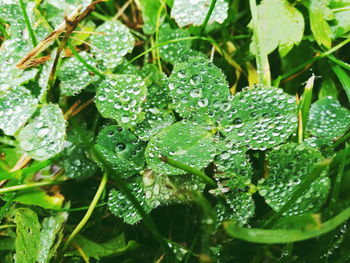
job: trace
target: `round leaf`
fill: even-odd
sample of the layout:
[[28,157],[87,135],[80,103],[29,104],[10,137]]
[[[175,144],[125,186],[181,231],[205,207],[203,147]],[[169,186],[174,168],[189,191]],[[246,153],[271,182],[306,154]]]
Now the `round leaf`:
[[141,111],[142,111],[141,105],[146,97],[147,89],[143,80],[139,76],[131,75],[115,75],[113,78],[107,79],[102,82],[98,88],[96,95],[96,100],[95,100],[97,108],[103,117],[116,120],[120,126],[127,128],[133,127],[134,126],[143,119],[144,115]]
[[185,172],[162,162],[159,158],[162,156],[167,156],[177,161],[195,168],[200,169],[205,167],[212,160],[215,155],[216,148],[213,139],[212,133],[206,129],[207,128],[198,124],[183,121],[171,125],[163,129],[150,140],[146,149],[146,160],[151,169],[155,170],[157,173],[170,175],[171,174],[184,174]]
[[105,158],[112,164],[114,170],[119,174],[124,177],[128,177],[133,175],[140,171],[143,168],[145,160],[144,159],[144,147],[143,143],[139,141],[137,137],[129,131],[121,127],[115,125],[111,125],[104,128],[98,135],[97,140],[97,144],[103,147],[100,148],[104,154]]
[[208,120],[212,119],[215,121],[222,117],[222,114],[230,109],[231,105],[228,101],[229,94],[228,84],[222,71],[206,59],[200,58],[193,58],[185,62],[176,64],[170,77],[168,86],[170,95],[172,99],[175,110],[179,113],[181,117],[186,118],[192,117],[198,119]]
[[[267,158],[269,173],[268,177],[260,181],[258,186],[260,195],[264,197],[267,204],[276,211],[279,211],[284,204],[288,201],[304,178],[312,171],[315,166],[322,158],[321,154],[313,148],[300,144],[289,143],[281,146],[268,154]],[[283,215],[296,215],[308,212],[309,213],[316,212],[323,204],[330,188],[330,181],[328,177],[322,175],[310,185],[309,189],[301,196],[297,199],[296,203]]]
[[108,21],[97,27],[96,31],[104,34],[95,34],[90,37],[91,44],[93,48],[91,50],[92,53],[96,58],[99,61],[107,68],[113,68],[122,62],[122,59],[125,55],[133,50],[135,40],[127,27],[118,21]]
[[64,141],[66,132],[66,123],[63,114],[61,110],[57,105],[53,104],[49,104],[42,107],[38,116],[36,117],[19,132],[18,139],[20,143],[20,147],[31,157],[36,160],[46,160],[51,158],[62,151],[64,145]]
[[240,92],[235,95],[232,100],[232,107],[226,116],[224,127],[222,131],[231,141],[239,147],[245,145],[251,149],[260,150],[264,150],[275,146],[287,140],[290,135],[294,132],[297,126],[297,110],[296,101],[294,97],[285,93],[281,89],[273,88],[256,88],[252,89],[247,89]]
[[0,93],[0,129],[2,129],[6,135],[14,135],[20,127],[21,127],[25,124],[35,111],[37,106],[37,99],[33,98],[29,91],[23,87],[18,86]]

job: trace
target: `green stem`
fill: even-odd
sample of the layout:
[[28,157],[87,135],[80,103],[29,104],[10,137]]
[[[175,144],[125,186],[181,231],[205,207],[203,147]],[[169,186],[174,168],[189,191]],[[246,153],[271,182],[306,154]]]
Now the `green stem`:
[[75,50],[74,46],[68,40],[68,47],[69,47],[73,54],[86,68],[94,73],[103,79],[107,78],[105,76],[105,75],[96,68],[87,63],[84,58],[81,57],[79,53]]
[[112,20],[112,17],[105,16],[101,14],[96,12],[92,12],[91,15],[103,21],[108,21]]
[[314,168],[311,173],[308,174],[304,179],[304,180],[294,192],[292,195],[282,208],[276,213],[267,221],[263,224],[263,228],[273,227],[275,224],[285,212],[289,210],[291,207],[304,192],[308,189],[310,185],[321,173],[330,163],[332,161],[329,159],[325,159]]
[[174,167],[182,170],[194,175],[198,177],[203,181],[212,187],[216,189],[217,185],[215,181],[209,177],[203,172],[195,168],[191,167],[187,165],[174,160],[168,157],[164,156],[163,156],[159,159],[162,161]]
[[341,154],[340,158],[340,162],[339,167],[336,178],[335,180],[333,189],[329,206],[329,208],[332,212],[336,206],[338,200],[339,192],[340,194],[341,183],[344,171],[345,165],[345,154],[343,153],[339,153]]
[[258,22],[258,11],[256,3],[256,0],[249,0],[251,10],[253,29],[254,33],[253,35],[255,46],[256,58],[257,70],[259,81],[259,83],[264,85],[265,86],[271,86],[271,75],[270,70],[267,53],[266,53],[265,49],[261,44],[261,40],[262,38]]
[[302,70],[309,65],[314,63],[319,60],[330,55],[350,42],[350,38],[347,39],[341,42],[337,45],[325,52],[321,53],[321,54],[310,59],[303,63],[298,66],[294,67],[293,69],[286,73],[280,76],[280,79],[283,80],[297,73]]
[[105,168],[106,172],[110,174],[113,174],[113,178],[121,192],[124,194],[143,219],[146,226],[151,233],[165,251],[167,251],[170,257],[174,257],[172,250],[170,248],[158,229],[156,225],[152,219],[147,213],[129,188],[125,182],[113,169],[109,162],[107,161],[102,153],[103,146],[98,145],[94,145],[91,149],[92,154],[98,161],[98,162],[102,163]]
[[62,183],[64,181],[46,181],[44,182],[33,183],[27,184],[19,185],[2,188],[0,190],[0,194],[4,194],[5,193],[17,191],[21,190],[28,189],[45,186]]
[[299,127],[298,132],[299,130],[298,138],[298,142],[301,143],[303,142],[305,130],[306,128],[308,117],[312,99],[312,93],[314,85],[315,76],[313,73],[312,75],[308,80],[306,85],[304,89],[303,95],[302,95],[300,103],[301,103],[301,107],[300,112],[301,110],[301,115],[298,117],[301,117],[301,121],[299,121]]
[[98,188],[96,193],[86,213],[83,218],[79,223],[74,230],[70,235],[65,243],[61,252],[62,256],[64,253],[68,248],[73,240],[82,229],[85,225],[92,215],[93,212],[96,207],[99,200],[102,194],[105,189],[108,179],[108,174],[106,173],[105,172]]
[[336,141],[333,145],[333,149],[337,148],[339,146],[350,138],[350,131],[348,132],[343,136]]
[[26,8],[24,4],[23,0],[19,0],[19,2],[23,17],[24,17],[25,23],[29,33],[32,43],[34,47],[37,46],[38,43],[34,32],[30,24],[30,21],[28,15],[26,11]]
[[211,0],[211,3],[207,14],[204,21],[201,26],[199,34],[199,36],[203,35],[204,32],[208,23],[213,12],[216,4],[217,2],[217,0]]

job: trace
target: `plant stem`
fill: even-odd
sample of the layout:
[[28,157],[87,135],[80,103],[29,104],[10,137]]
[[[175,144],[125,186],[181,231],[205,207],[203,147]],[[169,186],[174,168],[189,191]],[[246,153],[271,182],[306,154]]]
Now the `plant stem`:
[[182,170],[194,175],[198,177],[203,181],[212,187],[216,189],[217,185],[215,181],[209,177],[203,172],[195,168],[189,166],[185,164],[179,162],[175,160],[165,156],[163,156],[159,159],[162,161],[174,167]]
[[282,208],[263,224],[263,228],[272,227],[275,225],[275,224],[285,212],[289,210],[290,208],[297,200],[308,188],[310,185],[321,173],[331,162],[331,160],[329,159],[325,159],[317,165],[315,167],[304,179],[304,180],[294,192],[292,195]]
[[329,208],[331,211],[334,210],[335,207],[337,203],[340,190],[341,186],[341,183],[344,171],[345,165],[345,154],[341,152],[340,155],[340,162],[339,167],[332,192],[330,201]]
[[30,21],[28,15],[26,11],[26,8],[24,4],[23,0],[19,0],[20,7],[25,21],[26,26],[28,30],[32,43],[34,47],[37,46],[38,43],[34,32],[31,26]]
[[199,34],[199,36],[203,35],[204,32],[208,23],[213,12],[216,4],[217,2],[217,0],[211,0],[211,3],[207,14],[204,21],[201,26]]
[[105,190],[106,184],[108,180],[108,174],[106,173],[105,172],[98,188],[96,193],[86,213],[83,218],[79,223],[74,230],[70,235],[65,243],[61,252],[62,256],[64,253],[68,248],[73,240],[82,229],[90,218],[93,212],[96,207],[99,200],[104,190]]
[[17,191],[21,190],[28,189],[45,186],[62,183],[64,181],[44,181],[46,182],[41,182],[35,183],[25,184],[13,186],[2,188],[0,190],[0,194],[4,194],[5,193]]
[[341,42],[337,45],[327,51],[324,52],[310,59],[303,63],[298,66],[294,67],[293,69],[286,73],[280,76],[280,80],[283,80],[295,74],[301,70],[302,70],[307,66],[325,57],[327,57],[350,42],[350,36],[349,38]]
[[79,53],[75,50],[74,46],[72,45],[70,41],[67,42],[68,46],[72,52],[73,54],[86,68],[94,73],[103,79],[107,78],[105,76],[105,75],[96,68],[92,66],[87,62],[86,62],[84,58],[81,57]]
[[339,146],[350,138],[350,131],[348,132],[336,141],[333,145],[333,149],[337,148]]
[[253,35],[255,46],[256,59],[258,78],[259,76],[259,83],[263,85],[268,87],[271,86],[271,75],[270,70],[267,53],[266,53],[265,49],[261,43],[262,38],[258,22],[258,11],[256,3],[256,0],[249,0],[252,18],[253,30],[254,34]]

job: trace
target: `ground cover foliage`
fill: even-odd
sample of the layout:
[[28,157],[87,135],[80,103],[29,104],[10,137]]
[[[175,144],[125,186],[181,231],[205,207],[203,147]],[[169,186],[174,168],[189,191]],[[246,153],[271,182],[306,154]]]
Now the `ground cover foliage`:
[[350,213],[350,152],[348,143],[350,123],[350,66],[349,62],[350,4],[348,0],[120,0],[93,1],[85,0],[0,0],[0,263],[95,262],[222,262],[309,262],[350,262],[350,238],[348,228]]

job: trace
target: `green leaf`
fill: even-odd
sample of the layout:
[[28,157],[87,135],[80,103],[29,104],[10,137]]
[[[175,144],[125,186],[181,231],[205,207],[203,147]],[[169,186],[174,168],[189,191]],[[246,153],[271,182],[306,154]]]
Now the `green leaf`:
[[[268,177],[260,180],[258,186],[260,195],[264,197],[267,204],[273,209],[278,212],[289,199],[308,174],[313,170],[315,166],[322,158],[321,154],[313,148],[300,144],[289,143],[281,146],[268,154],[267,158],[269,173]],[[287,211],[283,215],[295,215],[302,214],[307,212],[310,213],[318,211],[325,201],[327,197],[330,187],[330,180],[324,173],[313,182],[305,193],[297,199],[296,203]]]
[[316,102],[311,106],[307,128],[307,131],[319,139],[325,144],[331,143],[335,139],[339,137],[345,133],[349,129],[350,125],[350,112],[347,108],[342,107],[338,101],[332,97],[323,97]]
[[16,240],[16,250],[15,259],[17,263],[35,263],[38,253],[40,249],[39,245],[40,243],[40,226],[37,215],[31,210],[27,208],[19,208],[15,210],[14,215],[15,216],[14,220],[17,225],[17,229],[16,231],[17,235]]
[[[75,57],[72,57],[65,60],[57,73],[57,75],[60,80],[60,88],[62,95],[72,96],[77,94],[91,83],[97,80],[98,76],[91,74],[81,62]],[[96,62],[91,58],[87,52],[83,51],[79,53],[81,57],[92,66],[96,67]]]
[[[179,27],[183,27],[189,25],[199,26],[203,23],[208,12],[209,11],[210,1],[204,0],[196,0],[192,1],[182,0],[174,0],[173,6],[171,10],[171,15],[175,20]],[[222,24],[228,15],[228,3],[224,0],[218,0],[207,24],[211,24],[215,22]]]
[[233,142],[237,147],[246,146],[251,149],[258,150],[265,150],[273,147],[286,141],[291,134],[296,130],[297,124],[297,110],[296,101],[294,97],[285,93],[281,89],[275,88],[267,88],[263,88],[245,89],[234,96],[231,102],[232,106],[227,113],[226,117],[226,122],[223,126],[222,131],[227,138]]
[[21,86],[16,86],[2,92],[0,90],[0,129],[2,129],[6,135],[13,135],[25,124],[35,111],[38,103],[36,99],[32,96],[28,90]]
[[175,175],[167,176],[163,174],[158,174],[151,170],[145,170],[143,173],[143,185],[146,199],[148,204],[153,208],[163,205],[167,205],[179,203],[190,202],[192,201],[191,195],[187,192],[194,191],[203,191],[206,185],[197,177],[193,175],[188,174],[184,175]]
[[[74,241],[84,252],[87,257],[96,259],[97,260],[107,257],[117,256],[122,254],[133,250],[137,248],[138,244],[133,240],[126,242],[124,234],[123,233],[105,242],[101,243],[97,243],[79,234],[74,240]],[[68,252],[67,255],[71,255],[80,256],[78,250],[73,252]]]
[[49,104],[42,107],[38,116],[37,116],[19,132],[19,134],[17,138],[19,142],[22,149],[27,152],[27,154],[36,160],[46,160],[51,158],[62,151],[63,149],[66,131],[66,122],[64,118],[63,114],[60,108],[55,104]]
[[211,131],[199,124],[183,121],[171,125],[163,129],[151,139],[147,146],[145,156],[146,156],[146,160],[150,168],[161,174],[165,174],[169,175],[174,174],[184,174],[184,171],[164,163],[159,158],[162,156],[166,156],[170,157],[174,160],[198,169],[203,168],[212,160],[216,153],[216,149]]
[[63,212],[56,215],[44,218],[42,224],[42,228],[40,234],[40,243],[39,248],[40,248],[36,262],[41,263],[49,263],[50,261],[55,255],[59,246],[62,241],[63,237],[63,230],[64,224],[68,217],[68,213]]
[[115,75],[108,79],[104,80],[98,88],[96,95],[96,101],[95,101],[97,108],[103,117],[116,120],[121,127],[128,128],[132,127],[143,120],[144,116],[141,106],[146,97],[147,89],[144,82],[141,77],[133,75]]
[[187,118],[192,117],[197,120],[204,120],[209,122],[218,121],[222,114],[228,111],[231,106],[228,100],[230,95],[227,81],[222,71],[206,59],[200,58],[193,58],[185,62],[176,64],[170,77],[168,86],[169,94],[171,98],[175,109],[181,117]]
[[108,21],[96,28],[96,32],[105,33],[103,34],[95,34],[90,37],[90,41],[92,46],[91,52],[95,57],[97,61],[107,68],[113,69],[122,62],[122,57],[133,50],[135,40],[127,27],[118,21]]
[[[142,0],[140,2],[142,14],[143,24],[144,22],[143,28],[143,32],[146,34],[150,34],[148,35],[155,33],[157,25],[157,20],[159,9],[161,8],[162,4],[161,0]],[[165,9],[163,8],[161,12],[160,17],[161,18],[163,17],[165,13]],[[163,19],[160,19],[159,23],[161,24]]]
[[335,38],[342,36],[346,33],[350,31],[350,1],[348,0],[330,0],[329,3],[329,8],[332,9],[334,17],[335,22],[331,27]]
[[222,140],[222,139],[217,142],[218,154],[219,155],[215,156],[214,163],[216,167],[216,173],[215,175],[216,179],[225,178],[229,178],[236,175],[243,177],[249,180],[253,174],[253,170],[250,161],[249,157],[246,153],[248,149],[244,147],[238,147],[233,144],[230,140]]
[[246,228],[236,226],[234,222],[233,223],[229,222],[225,224],[225,228],[228,234],[232,237],[236,238],[250,242],[266,244],[270,244],[287,243],[295,242],[317,237],[326,233],[334,229],[339,226],[343,223],[350,218],[350,208],[347,208],[337,215],[329,220],[323,223],[317,225],[309,229],[308,228],[296,229],[268,229]]
[[[113,214],[117,217],[122,218],[125,223],[133,225],[140,221],[142,218],[141,216],[126,196],[121,192],[114,189],[110,191],[108,198],[108,207]],[[146,200],[144,191],[142,186],[142,182],[140,177],[133,179],[128,181],[128,186],[131,190],[133,194],[147,213],[151,212],[151,207]]]
[[103,146],[99,148],[103,153],[105,157],[111,164],[116,172],[121,176],[126,178],[131,176],[139,172],[143,167],[145,162],[144,157],[144,143],[138,140],[136,136],[126,129],[115,125],[111,125],[106,127],[98,133],[97,142],[98,146]]
[[[159,48],[159,53],[162,59],[172,64],[179,62],[185,61],[191,49],[191,40],[185,40],[163,45]],[[190,37],[190,33],[186,30],[178,29],[172,29],[169,24],[163,24],[159,30],[159,43],[164,43],[168,41],[177,39]]]
[[[263,32],[263,36],[260,40],[260,48],[264,49],[267,54],[270,53],[278,47],[280,55],[284,56],[292,49],[294,45],[298,45],[302,39],[304,31],[304,21],[303,16],[300,11],[291,5],[285,0],[264,0],[258,7],[258,25],[260,32]],[[254,41],[251,46],[252,53],[256,53],[255,49],[255,45]]]
[[147,109],[146,111],[145,120],[141,123],[136,126],[134,132],[140,139],[146,141],[150,139],[153,136],[160,130],[170,125],[175,122],[175,119],[173,115],[167,111],[155,109]]
[[331,13],[331,12],[327,6],[328,0],[311,0],[311,1],[308,7],[309,9],[311,30],[315,39],[319,45],[324,46],[327,48],[331,48],[332,36],[332,32],[330,27],[326,20],[330,19],[332,14]]
[[0,91],[5,90],[12,86],[18,86],[27,82],[35,77],[38,71],[37,69],[33,69],[23,70],[16,68],[16,65],[22,57],[28,53],[32,49],[32,45],[27,41],[26,41],[21,38],[12,38],[12,39],[4,41],[1,46],[0,53]]
[[10,24],[10,28],[9,33],[10,34],[12,38],[17,37],[21,37],[22,31],[26,28],[25,23],[19,4],[19,2],[15,0],[1,0],[0,3],[0,11],[1,9],[0,18],[5,21],[6,21]]

